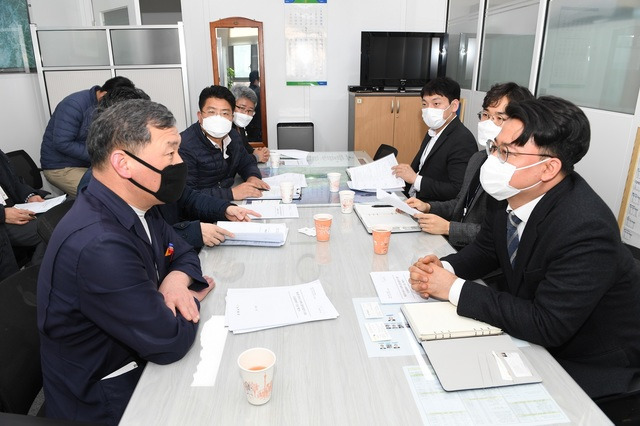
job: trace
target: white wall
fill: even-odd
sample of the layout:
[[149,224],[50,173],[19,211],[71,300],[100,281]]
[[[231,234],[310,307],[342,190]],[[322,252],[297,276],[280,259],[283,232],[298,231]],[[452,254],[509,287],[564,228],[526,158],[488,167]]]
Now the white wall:
[[266,85],[266,98],[269,146],[276,147],[276,123],[290,121],[313,121],[315,129],[315,150],[320,151],[347,150],[347,121],[348,103],[347,85],[359,85],[360,49],[360,32],[364,30],[379,31],[429,31],[440,32],[445,30],[447,0],[371,0],[329,1],[327,5],[328,27],[328,85],[324,87],[287,87],[285,80],[284,2],[280,0],[236,0],[229,3],[211,0],[182,0],[182,11],[187,49],[187,65],[194,122],[199,93],[204,87],[213,84],[209,22],[230,17],[239,16],[263,22],[265,76],[260,77]]

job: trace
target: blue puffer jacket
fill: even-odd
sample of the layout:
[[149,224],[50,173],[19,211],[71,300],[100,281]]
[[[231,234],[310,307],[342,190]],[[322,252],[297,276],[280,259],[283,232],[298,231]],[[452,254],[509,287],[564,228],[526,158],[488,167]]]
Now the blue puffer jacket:
[[59,103],[50,119],[45,131],[41,148],[41,167],[46,170],[51,169],[59,169],[67,167],[89,167],[90,161],[86,145],[86,139],[93,115],[98,103],[96,93],[100,86],[95,86],[89,89],[77,92],[66,97]]
[[252,176],[262,178],[254,157],[246,151],[236,132],[229,133],[232,139],[227,148],[228,159],[224,159],[221,150],[216,148],[206,137],[201,129],[198,121],[181,133],[182,141],[180,146],[179,153],[183,160],[188,166],[187,186],[207,194],[227,200],[233,200],[232,187],[236,173],[240,175],[245,181]]

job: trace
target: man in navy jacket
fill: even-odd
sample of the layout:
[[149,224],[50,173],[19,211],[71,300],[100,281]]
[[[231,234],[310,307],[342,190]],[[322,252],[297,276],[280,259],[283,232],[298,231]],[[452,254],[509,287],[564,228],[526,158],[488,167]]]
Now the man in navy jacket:
[[89,89],[73,93],[63,99],[56,107],[45,130],[41,147],[41,166],[48,181],[69,195],[75,196],[79,181],[90,165],[86,144],[87,133],[99,101],[107,92],[121,86],[134,87],[133,83],[125,77],[119,76],[108,80],[101,86],[94,86]]
[[189,244],[181,239],[162,218],[154,205],[176,201],[180,197],[186,176],[185,166],[178,154],[180,139],[173,116],[164,106],[145,100],[129,100],[109,108],[92,124],[88,137],[88,145],[93,167],[93,178],[55,229],[41,267],[38,283],[38,322],[47,416],[104,424],[117,425],[147,361],[165,364],[181,359],[194,342],[199,320],[199,303],[214,286],[212,278],[202,276],[199,259]]
[[[187,185],[204,193],[228,200],[243,200],[249,197],[261,197],[261,190],[269,189],[269,185],[261,179],[261,174],[252,155],[247,152],[236,132],[231,132],[233,115],[235,108],[235,98],[226,87],[213,85],[202,90],[199,99],[198,121],[181,133],[182,139],[180,154],[188,166],[188,174]],[[245,182],[232,188],[236,174],[240,175]]]

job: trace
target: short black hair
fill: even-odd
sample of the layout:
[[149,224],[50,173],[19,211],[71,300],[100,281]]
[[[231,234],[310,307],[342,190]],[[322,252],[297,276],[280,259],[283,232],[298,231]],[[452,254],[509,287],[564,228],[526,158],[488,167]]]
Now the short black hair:
[[211,98],[215,98],[222,99],[227,101],[231,107],[232,113],[235,109],[235,98],[229,89],[226,87],[218,85],[213,85],[207,87],[201,91],[199,98],[199,108],[201,112],[203,108],[206,103],[207,99]]
[[139,99],[150,100],[150,98],[142,89],[125,86],[119,86],[107,92],[101,99],[98,104],[98,108],[94,116],[94,119],[106,109],[122,101],[133,99]]
[[87,146],[92,165],[96,169],[102,168],[107,161],[111,152],[116,149],[122,149],[137,154],[142,147],[150,142],[151,134],[148,126],[163,129],[175,127],[176,120],[171,112],[163,105],[145,99],[133,99],[120,102],[104,110],[91,124],[87,138]]
[[506,108],[506,112],[510,119],[519,119],[523,124],[523,130],[521,134],[513,143],[517,146],[524,146],[531,138],[536,146],[540,147],[543,153],[548,154],[560,159],[562,163],[562,170],[568,173],[572,172],[575,164],[581,160],[588,151],[590,142],[590,124],[584,112],[574,104],[564,99],[552,96],[543,96],[537,99],[529,99],[520,101],[510,102]]
[[440,77],[431,80],[425,84],[421,91],[421,99],[425,96],[440,95],[446,97],[450,103],[455,99],[459,100],[461,91],[460,86],[456,81],[448,77]]
[[254,70],[249,73],[249,82],[252,83],[255,81],[260,79],[259,75],[259,71],[255,70]]
[[515,101],[520,101],[534,98],[528,88],[519,85],[513,82],[509,82],[507,83],[495,84],[490,89],[485,96],[483,101],[482,108],[485,109],[496,106],[503,97],[507,97],[509,103]]
[[118,87],[127,86],[125,87],[136,88],[133,82],[127,78],[122,76],[116,76],[106,81],[99,90],[108,92]]

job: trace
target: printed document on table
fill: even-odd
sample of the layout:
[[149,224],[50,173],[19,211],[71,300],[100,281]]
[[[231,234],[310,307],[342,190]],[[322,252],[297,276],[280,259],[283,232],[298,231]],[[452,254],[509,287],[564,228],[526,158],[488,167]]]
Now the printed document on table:
[[281,174],[264,178],[263,181],[269,184],[269,186],[273,189],[283,182],[292,182],[294,187],[308,187],[305,175],[301,173],[284,173]]
[[402,179],[393,175],[391,168],[398,164],[395,156],[391,154],[387,156],[368,164],[347,169],[348,173],[351,178],[352,184],[354,189],[380,188],[384,189],[391,188],[399,188],[404,187],[405,183]]
[[218,221],[217,225],[233,233],[234,237],[227,237],[221,245],[244,245],[267,246],[279,246],[284,244],[288,233],[288,229],[284,223],[273,224],[249,222],[240,222]]
[[327,297],[320,281],[316,280],[309,283],[299,285],[261,288],[228,289],[226,299],[226,322],[230,330],[235,334],[299,323],[337,318],[339,315],[332,303]]
[[410,206],[404,201],[399,198],[397,194],[393,193],[389,193],[381,189],[377,189],[376,196],[377,199],[385,202],[408,214],[413,217],[414,214],[421,213],[420,211]]
[[299,216],[297,205],[293,204],[251,204],[250,209],[260,214],[262,216],[257,217],[250,215],[252,219],[258,220],[263,219],[298,218]]
[[[281,200],[282,198],[279,186],[279,184],[273,186],[270,184],[271,188],[270,190],[261,192],[261,197],[247,197],[246,200]],[[300,199],[301,195],[301,187],[294,185],[293,199]]]
[[13,207],[20,209],[30,210],[37,214],[43,213],[65,201],[66,197],[66,194],[60,196],[49,199],[42,202],[36,202],[16,204]]
[[382,304],[411,303],[424,302],[425,300],[411,288],[409,281],[409,271],[394,271],[370,272],[370,275],[381,303]]
[[293,149],[281,149],[272,151],[271,152],[279,153],[282,157],[283,156],[295,159],[304,159],[306,160],[309,153],[309,152],[301,150]]

